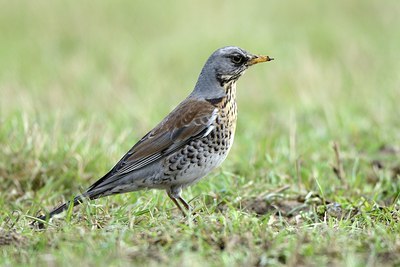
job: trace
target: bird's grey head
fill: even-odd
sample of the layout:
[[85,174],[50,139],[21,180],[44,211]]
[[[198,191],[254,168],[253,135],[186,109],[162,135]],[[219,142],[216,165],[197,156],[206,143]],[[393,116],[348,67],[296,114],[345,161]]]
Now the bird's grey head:
[[232,46],[227,46],[217,50],[209,57],[202,70],[199,77],[195,88],[192,94],[192,96],[208,99],[220,98],[226,96],[224,85],[230,82],[236,82],[239,77],[243,74],[248,67],[258,63],[272,60],[271,57],[254,55],[238,47]]

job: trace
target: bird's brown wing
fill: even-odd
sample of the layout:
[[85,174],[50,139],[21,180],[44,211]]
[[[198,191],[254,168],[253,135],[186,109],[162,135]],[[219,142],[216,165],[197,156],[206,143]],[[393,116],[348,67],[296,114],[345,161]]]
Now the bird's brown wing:
[[173,152],[187,144],[191,141],[208,135],[214,127],[214,122],[217,116],[218,109],[207,101],[197,100],[189,100],[187,99],[171,112],[166,118],[129,150],[119,162],[103,177],[91,186],[88,190],[89,191],[95,188],[104,186],[130,173],[146,166]]

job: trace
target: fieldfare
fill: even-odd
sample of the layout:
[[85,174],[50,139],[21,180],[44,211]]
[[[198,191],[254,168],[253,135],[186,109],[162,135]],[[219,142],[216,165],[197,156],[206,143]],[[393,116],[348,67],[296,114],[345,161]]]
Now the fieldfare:
[[[74,198],[73,205],[79,205],[85,198],[90,200],[112,195],[146,189],[163,189],[179,209],[185,214],[181,204],[186,210],[190,210],[190,206],[181,196],[182,189],[196,182],[222,163],[227,156],[233,142],[237,118],[236,89],[236,82],[249,66],[274,59],[267,56],[253,55],[238,47],[229,46],[218,49],[207,60],[190,95],[184,100],[152,130],[136,143],[107,174],[93,184],[82,194]],[[45,220],[67,209],[71,203],[67,202],[52,210],[49,214],[37,218],[41,220]],[[38,224],[43,227],[43,223]]]

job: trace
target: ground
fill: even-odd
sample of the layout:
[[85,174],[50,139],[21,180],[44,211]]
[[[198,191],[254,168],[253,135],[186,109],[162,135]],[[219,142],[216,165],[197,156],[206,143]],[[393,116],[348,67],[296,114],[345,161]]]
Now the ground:
[[[400,250],[400,130],[400,58],[398,50],[400,46],[400,3],[396,1],[291,1],[217,1],[152,3],[141,1],[95,1],[68,2],[35,0],[1,3],[0,16],[0,205],[0,265],[7,266],[118,266],[133,265],[162,266],[398,266]],[[190,92],[207,57],[216,49],[228,45],[237,45],[251,52],[273,56],[275,61],[253,67],[238,82],[239,119],[234,147],[222,167],[182,194],[196,209],[196,215],[183,218],[163,191],[146,191],[106,198],[81,205],[54,218],[43,231],[29,227],[32,217],[57,205],[83,190],[111,168],[122,155]]]

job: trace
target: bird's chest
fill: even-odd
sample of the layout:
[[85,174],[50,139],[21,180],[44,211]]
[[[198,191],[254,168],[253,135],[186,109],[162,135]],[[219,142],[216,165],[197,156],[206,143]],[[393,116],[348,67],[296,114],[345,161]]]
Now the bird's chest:
[[232,83],[227,87],[226,92],[227,96],[219,103],[216,105],[219,110],[219,114],[216,120],[216,130],[220,132],[234,132],[236,127],[237,115],[236,91],[236,84]]
[[200,147],[198,155],[199,160],[197,163],[197,171],[205,175],[213,169],[221,165],[227,156],[233,143],[236,126],[237,117],[236,92],[236,88],[234,83],[227,92],[227,96],[221,102],[216,105],[219,111],[214,124],[214,129],[206,136],[194,142],[196,146]]
[[237,110],[235,92],[236,87],[232,86],[230,90],[227,91],[227,96],[220,102],[216,106],[219,111],[214,124],[214,129],[206,136],[200,139],[194,140],[177,153],[169,157],[169,171],[175,175],[173,175],[176,182],[180,184],[191,184],[201,178],[220,165],[226,158],[233,143],[236,125],[237,115]]
[[233,142],[236,127],[237,115],[236,92],[236,88],[235,84],[230,85],[226,91],[227,95],[221,102],[216,105],[219,111],[218,115],[215,121],[215,129],[207,136],[209,143],[213,144],[213,148],[216,153],[225,159],[226,156]]

